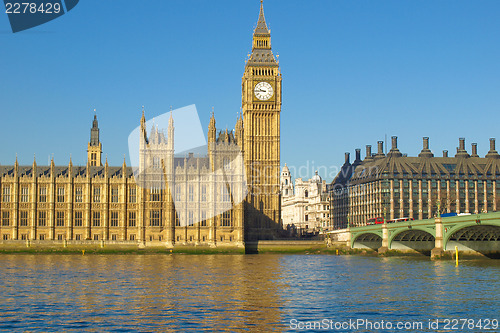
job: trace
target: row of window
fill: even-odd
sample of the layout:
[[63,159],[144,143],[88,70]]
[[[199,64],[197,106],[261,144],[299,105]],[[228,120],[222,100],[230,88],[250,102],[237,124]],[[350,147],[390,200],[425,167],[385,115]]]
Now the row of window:
[[[321,217],[325,218],[329,218],[330,216],[330,214],[323,213],[320,215],[322,215]],[[305,215],[305,221],[308,221],[309,219],[309,215]]]
[[[221,184],[219,195],[222,202],[230,202],[230,194],[225,184]],[[188,195],[187,199],[191,202],[195,201],[195,185],[188,185]],[[176,185],[175,190],[175,201],[182,201],[182,189],[181,185]],[[201,193],[200,197],[202,203],[207,201],[207,186],[202,184],[201,189]]]
[[[92,239],[96,241],[100,240],[101,236],[101,235],[97,234],[94,234],[92,238]],[[65,240],[65,235],[63,234],[58,234],[57,236],[57,240]],[[83,239],[82,235],[80,234],[75,234],[75,240],[79,241]],[[28,240],[28,235],[26,234],[21,234],[20,237],[21,240]],[[39,234],[38,237],[39,240],[46,240],[46,235],[44,234]],[[3,240],[8,240],[10,239],[10,235],[8,234],[3,234],[2,236]],[[111,240],[115,241],[118,240],[118,235],[114,234],[111,235]],[[135,234],[130,234],[129,236],[129,240],[134,241],[136,238]],[[159,238],[160,242],[161,240],[161,235]]]
[[[493,182],[496,180],[479,180],[477,181],[473,180],[441,180],[440,182],[442,188],[446,188],[448,183],[452,188],[456,187],[457,181],[458,181],[460,188],[464,188],[466,181],[469,183],[469,188],[474,188],[476,181],[479,188],[483,187],[485,181],[488,188],[493,187]],[[361,192],[371,188],[375,190],[379,190],[380,185],[384,190],[388,190],[390,187],[390,181],[383,181],[379,183],[371,183],[353,186],[349,188],[349,192]],[[423,188],[429,187],[428,186],[429,181],[431,182],[431,188],[437,188],[438,180],[422,180],[421,182],[420,182]],[[419,180],[412,180],[412,187],[418,189],[419,185]],[[393,183],[393,187],[396,188],[400,187],[400,181],[396,179]],[[409,186],[410,180],[403,180],[403,187],[408,188]],[[496,187],[500,189],[500,182],[496,181]]]
[[[150,201],[154,201],[157,202],[162,201],[162,192],[160,188],[152,188],[150,191]],[[2,202],[11,202],[11,189],[10,185],[4,185],[2,191]],[[56,190],[56,202],[61,203],[66,202],[65,193],[65,187],[59,186]],[[92,202],[97,203],[101,203],[101,187],[97,186],[93,186]],[[74,203],[83,203],[83,186],[77,186],[75,189]],[[230,194],[226,185],[221,185],[220,198],[223,202],[230,202]],[[39,191],[38,202],[44,203],[47,202],[47,186],[40,186]],[[111,187],[110,200],[111,203],[119,203],[119,190],[117,186],[115,187]],[[130,187],[128,190],[128,203],[136,203],[137,199],[137,192],[135,187]],[[29,202],[29,186],[22,186],[21,191],[20,202]],[[207,185],[201,185],[201,202],[207,202]],[[188,190],[188,200],[191,202],[195,201],[194,189],[194,185],[189,185]],[[181,201],[182,195],[182,189],[180,185],[177,184],[175,192],[175,201]]]
[[[274,71],[271,69],[253,69],[252,71],[253,75],[274,75]],[[257,46],[267,46],[267,41],[265,40],[257,40]]]
[[[151,210],[149,216],[149,226],[163,226],[162,215],[160,210]],[[58,227],[65,227],[65,211],[56,211],[55,226]],[[83,227],[83,211],[75,211],[74,214],[73,227]],[[39,211],[37,218],[37,226],[42,227],[47,226],[47,211]],[[91,223],[92,227],[101,227],[101,212],[92,212]],[[19,211],[19,226],[24,227],[28,227],[28,211]],[[222,214],[221,222],[221,226],[232,226],[231,215],[231,211],[227,211]],[[110,212],[110,227],[119,227],[119,212]],[[2,211],[2,226],[10,226],[10,211]],[[128,227],[136,227],[136,212],[128,212]],[[194,225],[194,211],[188,211],[188,225]],[[206,211],[201,211],[201,226],[207,226]],[[175,219],[175,226],[181,226],[181,219],[178,212]]]
[[[58,227],[65,227],[65,211],[56,211],[55,226]],[[74,216],[73,227],[83,227],[83,211],[75,211]],[[43,227],[47,226],[47,211],[39,211],[38,213],[37,224],[39,227]],[[19,227],[28,226],[28,211],[19,211]],[[97,227],[101,227],[101,216],[100,212],[93,212],[92,217],[92,226]],[[110,212],[110,227],[118,227],[118,222],[119,212]],[[2,214],[2,226],[10,226],[10,212],[4,211]],[[136,212],[129,212],[128,227],[136,227]]]
[[[2,202],[11,202],[11,187],[8,185],[4,185],[2,191]],[[57,187],[56,194],[56,202],[60,203],[65,202],[65,188],[61,186]],[[40,186],[39,191],[38,202],[42,203],[47,202],[47,186]],[[22,186],[21,189],[20,202],[29,202],[29,186]],[[75,197],[74,202],[79,203],[83,202],[83,187],[78,185],[75,189]],[[101,187],[95,186],[93,190],[93,202],[97,203],[101,202]],[[118,197],[119,191],[118,187],[111,187],[111,203],[118,203]],[[129,194],[128,199],[129,203],[136,203],[136,188],[131,187],[129,190]]]
[[[323,208],[321,209],[325,210],[329,210],[329,205],[321,205],[320,204],[319,209]],[[305,206],[305,210],[309,210],[309,206]]]
[[[101,234],[92,234],[92,240],[97,241],[101,239]],[[136,235],[131,233],[128,237],[130,241],[136,241]],[[65,234],[57,234],[57,240],[65,240]],[[110,238],[113,242],[119,239],[117,234],[112,234]],[[75,240],[79,241],[83,239],[82,234],[75,234]],[[3,234],[2,236],[3,240],[9,240],[11,235],[7,234]],[[21,234],[20,236],[21,240],[27,240],[29,235],[25,234]],[[39,240],[45,240],[47,235],[43,234],[39,234],[38,237]],[[219,238],[221,242],[227,241],[226,240],[225,236],[220,236]],[[189,236],[189,242],[193,242],[194,239],[193,236]],[[202,236],[201,241],[204,242],[207,240],[206,236]],[[149,238],[150,241],[154,241],[155,237],[151,235]],[[178,242],[181,241],[181,237],[177,235],[176,239]],[[158,236],[158,241],[162,241],[162,235]],[[233,241],[233,236],[229,236],[229,242]]]

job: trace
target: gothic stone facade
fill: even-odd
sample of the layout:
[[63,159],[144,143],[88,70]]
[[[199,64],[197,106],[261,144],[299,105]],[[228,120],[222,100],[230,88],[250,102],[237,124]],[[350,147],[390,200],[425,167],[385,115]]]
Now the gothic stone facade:
[[[38,166],[34,160],[32,166],[19,166],[17,159],[14,166],[0,166],[0,229],[1,241],[17,240],[130,241],[148,245],[200,244],[242,246],[246,239],[274,239],[280,226],[280,205],[279,182],[280,146],[281,75],[278,63],[271,50],[270,32],[266,25],[262,2],[259,17],[253,36],[252,54],[246,63],[242,83],[242,112],[236,124],[235,131],[216,132],[213,113],[209,125],[207,157],[201,158],[192,155],[182,158],[174,157],[173,143],[156,131],[146,136],[144,113],[141,122],[141,146],[139,171],[125,165],[114,167],[101,163],[102,148],[95,116],[91,133],[91,139],[87,147],[88,160],[86,166],[74,166],[70,160],[68,166],[55,166],[53,159],[50,166]],[[231,163],[231,174],[226,170],[227,160]],[[162,153],[161,158],[155,159],[157,151]],[[248,188],[243,187],[245,175]],[[243,195],[244,201],[234,200]],[[143,186],[150,181],[153,186]],[[241,160],[236,157],[243,153]]]
[[280,182],[280,117],[282,100],[281,82],[282,78],[278,62],[271,49],[271,36],[265,20],[262,2],[259,17],[253,36],[252,52],[246,63],[244,74],[242,78],[242,109],[244,121],[244,144],[245,170],[249,188],[245,209],[245,222],[247,226],[247,239],[267,239],[275,237],[281,231]]
[[443,157],[435,157],[429,148],[429,140],[426,136],[423,140],[423,148],[418,157],[409,157],[401,153],[397,147],[397,137],[392,137],[392,150],[384,154],[382,141],[378,141],[378,153],[371,154],[371,146],[367,146],[366,158],[361,161],[359,148],[356,152],[356,158],[352,165],[349,161],[349,154],[346,154],[346,160],[341,170],[329,187],[331,207],[331,222],[335,229],[347,228],[348,224],[355,226],[364,226],[369,218],[382,217],[386,220],[401,218],[426,219],[435,216],[439,209],[439,213],[467,213],[474,214],[499,210],[500,184],[500,156],[495,149],[495,139],[490,139],[490,150],[484,158],[477,155],[477,144],[472,143],[472,155],[465,150],[465,139],[461,138],[455,157],[449,157],[447,151],[443,151]]
[[[214,142],[210,140],[208,157],[200,158],[191,154],[183,158],[175,158],[173,152],[173,140],[169,141],[155,128],[149,137],[144,137],[140,159],[143,170],[127,167],[125,161],[121,167],[109,167],[107,161],[104,166],[92,166],[90,159],[85,167],[75,166],[71,162],[65,167],[55,166],[53,160],[50,166],[38,166],[34,160],[32,166],[19,166],[17,162],[12,166],[0,166],[1,210],[0,234],[3,240],[51,240],[136,241],[142,244],[172,246],[176,244],[195,245],[201,244],[243,246],[243,202],[231,202],[237,191],[243,197],[244,160],[234,158],[240,150],[233,132],[221,132]],[[215,121],[212,116],[209,132],[214,132]],[[224,170],[227,162],[231,160],[231,170]],[[169,134],[173,135],[174,127],[171,119]],[[159,150],[163,152],[161,160],[156,160]],[[235,137],[241,137],[241,117],[238,122],[240,134]],[[141,126],[146,126],[143,115]]]

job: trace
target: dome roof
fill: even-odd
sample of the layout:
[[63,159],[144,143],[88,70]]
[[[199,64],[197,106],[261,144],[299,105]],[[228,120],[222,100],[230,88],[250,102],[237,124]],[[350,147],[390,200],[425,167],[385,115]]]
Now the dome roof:
[[283,173],[287,172],[288,174],[289,170],[289,167],[288,169],[286,162],[285,165],[282,170]]
[[311,180],[314,182],[318,183],[322,182],[322,178],[318,175],[318,171],[315,171],[315,175],[313,176]]

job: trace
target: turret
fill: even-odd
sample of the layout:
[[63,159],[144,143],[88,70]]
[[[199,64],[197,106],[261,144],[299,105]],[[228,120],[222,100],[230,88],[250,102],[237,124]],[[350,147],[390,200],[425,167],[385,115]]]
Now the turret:
[[19,170],[19,166],[17,154],[16,152],[16,157],[14,167],[14,173],[15,177],[18,177]]
[[215,143],[216,139],[216,124],[214,114],[214,108],[212,108],[211,116],[208,129],[208,144],[210,149],[211,143]]
[[73,167],[72,158],[70,154],[70,158],[68,166],[68,178],[71,178],[73,170]]
[[[54,159],[52,156],[50,164],[50,171],[51,177],[55,177],[55,166]],[[17,162],[17,159],[16,160]]]
[[283,198],[285,198],[289,197],[293,195],[293,186],[291,178],[291,175],[286,163],[282,170],[280,180],[281,193]]
[[[97,118],[96,114],[94,114],[94,118],[92,123],[90,139],[87,150],[88,156],[88,164],[92,166],[102,166],[101,160],[102,150],[102,146],[99,139],[99,130]],[[94,112],[96,111],[94,108]]]
[[236,142],[243,151],[243,149],[244,145],[243,140],[244,135],[242,114],[240,111],[235,127],[235,134]]
[[140,128],[139,141],[140,149],[144,149],[148,142],[147,130],[147,126],[145,117],[145,113],[144,106],[142,106],[142,115],[140,121]]
[[105,178],[107,179],[109,175],[109,167],[108,163],[107,154],[106,156],[104,170],[105,174]]
[[126,158],[124,154],[124,157],[122,167],[122,178],[126,178],[126,167],[127,169],[126,162]]
[[34,158],[32,166],[32,176],[34,180],[37,176],[37,168],[36,157],[34,154]]

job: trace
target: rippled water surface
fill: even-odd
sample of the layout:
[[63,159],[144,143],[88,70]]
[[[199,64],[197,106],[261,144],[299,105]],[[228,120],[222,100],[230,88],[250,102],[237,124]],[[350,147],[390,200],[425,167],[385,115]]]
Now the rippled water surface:
[[[349,256],[307,255],[175,255],[0,255],[0,329],[6,331],[204,331],[247,331],[251,332],[294,331],[300,325],[327,320],[331,323],[362,319],[369,321],[410,322],[424,322],[424,329],[411,331],[446,332],[446,329],[432,330],[427,327],[429,320],[452,318],[485,319],[500,319],[500,260],[474,260],[462,262],[458,268],[450,261],[433,261],[422,259],[380,258]],[[452,330],[456,332],[487,332],[500,331],[475,328]],[[385,329],[355,329],[350,328],[338,331],[398,331]]]

